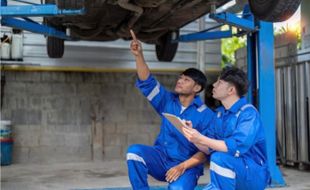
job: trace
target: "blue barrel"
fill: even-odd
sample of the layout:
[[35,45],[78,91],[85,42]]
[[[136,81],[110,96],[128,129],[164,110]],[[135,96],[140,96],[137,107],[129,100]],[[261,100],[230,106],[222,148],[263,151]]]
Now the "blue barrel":
[[0,154],[1,160],[1,166],[4,165],[10,165],[12,162],[13,141],[12,134],[11,126],[11,122],[10,121],[0,120],[0,134],[1,152],[1,156]]
[[0,140],[1,146],[1,156],[0,154],[1,160],[1,166],[6,165],[10,165],[12,162],[12,158],[13,144],[13,140],[12,138],[8,138],[6,139],[2,139]]

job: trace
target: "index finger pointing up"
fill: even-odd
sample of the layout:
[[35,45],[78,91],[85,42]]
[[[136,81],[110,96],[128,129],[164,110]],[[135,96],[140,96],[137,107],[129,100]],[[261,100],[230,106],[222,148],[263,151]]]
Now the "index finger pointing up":
[[137,41],[136,35],[135,34],[131,28],[130,31],[132,37],[134,41]]

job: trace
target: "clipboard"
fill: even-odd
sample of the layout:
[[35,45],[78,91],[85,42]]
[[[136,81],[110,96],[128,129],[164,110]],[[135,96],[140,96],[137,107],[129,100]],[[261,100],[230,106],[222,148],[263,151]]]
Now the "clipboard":
[[175,128],[177,128],[183,135],[182,129],[183,127],[187,127],[188,126],[184,123],[186,122],[184,121],[175,115],[167,113],[162,113],[162,115],[172,123]]

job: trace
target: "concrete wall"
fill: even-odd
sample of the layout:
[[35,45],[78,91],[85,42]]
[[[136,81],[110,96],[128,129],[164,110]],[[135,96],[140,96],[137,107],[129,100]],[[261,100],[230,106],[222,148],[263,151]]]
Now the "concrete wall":
[[[146,100],[134,86],[136,73],[84,73],[62,72],[23,72],[3,71],[6,82],[3,91],[4,104],[1,113],[1,119],[11,120],[13,124],[14,148],[13,163],[40,163],[63,162],[118,159],[124,159],[127,146],[133,143],[152,144],[159,129],[160,120]],[[158,79],[169,88],[173,87],[177,73],[167,73],[165,74],[157,74]]]

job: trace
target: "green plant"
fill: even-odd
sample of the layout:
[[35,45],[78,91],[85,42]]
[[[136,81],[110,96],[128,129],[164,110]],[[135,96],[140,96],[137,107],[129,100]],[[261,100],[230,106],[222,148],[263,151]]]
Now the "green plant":
[[[238,49],[246,46],[246,38],[245,36],[241,37],[237,37],[235,36],[231,38],[226,38],[221,40],[222,44],[221,46],[222,56],[221,66],[222,68],[228,65],[235,65],[236,61],[235,56],[235,51],[238,50]],[[223,27],[222,30],[225,30],[229,27]],[[233,32],[236,33],[236,29],[234,28],[233,27]]]

